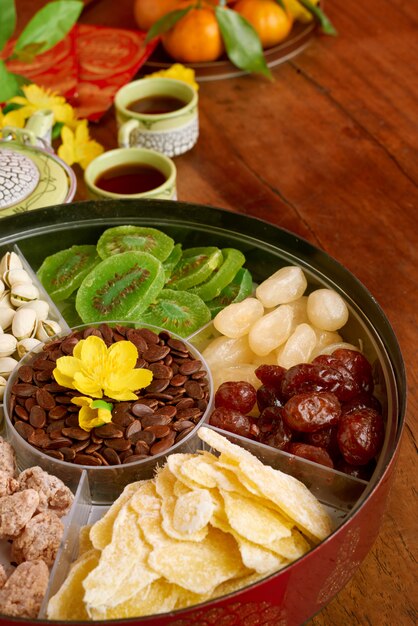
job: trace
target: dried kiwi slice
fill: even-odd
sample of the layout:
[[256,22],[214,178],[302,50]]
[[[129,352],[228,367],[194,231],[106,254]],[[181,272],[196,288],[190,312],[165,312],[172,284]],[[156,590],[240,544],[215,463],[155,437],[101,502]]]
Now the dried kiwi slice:
[[45,258],[37,273],[38,278],[52,299],[58,302],[67,298],[79,287],[85,277],[100,261],[95,245],[75,245],[67,249],[62,250]]
[[76,298],[76,310],[84,323],[106,320],[116,320],[125,321],[138,319],[140,315],[158,295],[164,285],[165,275],[160,261],[148,253],[131,251],[111,256],[103,261],[88,274],[80,286]]
[[232,248],[226,248],[221,250],[223,258],[223,262],[212,274],[207,281],[192,288],[191,292],[203,299],[206,302],[212,300],[219,295],[222,290],[231,282],[245,261],[245,257],[243,253],[236,249]]
[[181,258],[175,267],[171,276],[166,285],[168,289],[174,289],[182,291],[187,290],[207,280],[214,270],[215,270],[221,265],[223,258],[221,250],[216,247],[197,247],[184,250]]
[[128,251],[140,251],[148,253],[163,261],[169,256],[174,246],[174,240],[163,232],[153,228],[143,227],[139,227],[131,225],[110,228],[103,232],[97,243],[97,252],[102,259]]
[[169,279],[174,269],[180,260],[182,256],[182,246],[180,243],[176,243],[167,259],[163,262],[163,266],[167,280]]
[[216,314],[228,305],[234,302],[239,302],[251,295],[253,288],[253,283],[251,274],[247,268],[241,268],[237,273],[233,280],[226,286],[216,298],[206,303],[210,310],[213,319],[216,315]]
[[159,326],[182,337],[186,337],[197,330],[211,319],[210,311],[202,299],[195,295],[185,291],[180,291],[168,289],[163,289],[157,298],[141,316],[141,321],[147,323]]

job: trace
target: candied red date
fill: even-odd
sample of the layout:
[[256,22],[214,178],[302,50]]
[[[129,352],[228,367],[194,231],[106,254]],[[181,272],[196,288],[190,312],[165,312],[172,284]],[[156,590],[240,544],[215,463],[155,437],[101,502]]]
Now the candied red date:
[[242,414],[235,410],[224,407],[219,407],[214,410],[211,415],[209,420],[210,424],[216,427],[244,437],[252,437],[258,433],[258,429],[251,418]]
[[306,433],[304,436],[304,442],[311,445],[326,449],[332,458],[336,458],[339,454],[339,451],[337,439],[337,426],[332,426],[323,428],[315,432]]
[[359,390],[355,382],[347,370],[341,371],[325,363],[319,362],[306,363],[293,366],[285,373],[282,383],[282,392],[284,396],[288,398],[300,393],[320,391],[326,391],[334,393],[340,400],[345,401],[358,394]]
[[274,406],[281,407],[283,406],[283,402],[278,391],[273,387],[267,385],[263,385],[257,389],[256,395],[257,399],[257,405],[260,412],[262,412],[265,408]]
[[365,392],[361,392],[348,402],[342,404],[342,414],[350,413],[355,410],[366,408],[370,408],[376,411],[381,414],[382,412],[382,408],[380,403],[376,397]]
[[339,360],[350,373],[360,389],[370,394],[373,392],[374,386],[372,369],[371,365],[365,356],[358,351],[346,349],[337,349],[332,354],[332,356]]
[[374,458],[380,450],[383,443],[384,435],[384,426],[382,417],[376,410],[366,408],[351,412],[342,416],[339,424],[337,436],[339,448],[346,462],[352,465],[365,465]]
[[337,424],[341,415],[341,407],[337,398],[334,394],[327,392],[314,392],[310,393],[301,393],[295,395],[287,401],[283,408],[283,419],[291,429],[301,432],[314,432],[320,430],[326,426],[331,426]]
[[262,364],[255,370],[255,374],[262,384],[273,388],[280,392],[282,382],[286,369],[278,365],[274,365]]
[[278,449],[284,449],[287,444],[292,440],[292,431],[284,422],[282,416],[282,409],[279,407],[266,407],[256,421],[259,429],[259,435],[257,439],[262,443],[269,445]]
[[238,411],[243,414],[249,413],[255,405],[257,397],[255,388],[250,383],[243,381],[229,381],[221,384],[215,394],[215,408],[224,407]]
[[325,449],[306,444],[300,443],[291,443],[286,447],[286,451],[295,455],[331,468],[335,467],[334,466],[333,461]]
[[344,365],[344,364],[332,355],[320,355],[313,360],[312,363],[321,367],[319,375],[323,380],[327,390],[332,391],[338,398],[341,402],[350,400],[360,392],[360,388],[348,369]]

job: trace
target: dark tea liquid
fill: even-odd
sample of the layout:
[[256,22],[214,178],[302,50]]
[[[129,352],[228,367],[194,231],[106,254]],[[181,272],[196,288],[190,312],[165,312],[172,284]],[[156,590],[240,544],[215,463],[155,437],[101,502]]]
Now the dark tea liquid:
[[183,108],[187,103],[176,97],[161,95],[156,95],[154,96],[148,96],[136,100],[127,105],[127,109],[133,112],[149,114],[160,114],[169,113]]
[[118,194],[135,194],[147,192],[160,186],[166,182],[166,178],[162,172],[156,168],[148,165],[140,164],[123,164],[109,169],[98,176],[95,181],[95,185],[102,190]]

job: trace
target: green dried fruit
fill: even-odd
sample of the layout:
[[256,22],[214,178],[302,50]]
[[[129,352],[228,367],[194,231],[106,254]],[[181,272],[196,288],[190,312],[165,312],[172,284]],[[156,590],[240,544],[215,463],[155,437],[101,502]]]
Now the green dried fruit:
[[206,302],[211,312],[212,320],[216,315],[216,314],[228,305],[235,302],[239,302],[250,296],[253,290],[253,283],[251,274],[247,268],[241,268],[237,273],[233,280],[225,287],[217,297],[210,301]]
[[210,321],[211,317],[210,311],[202,299],[195,295],[188,292],[168,289],[163,289],[156,299],[141,316],[141,321],[150,324],[159,326],[182,337],[187,337],[198,329],[203,325]]
[[67,298],[79,287],[86,275],[101,261],[97,254],[96,247],[92,245],[76,245],[58,252],[46,258],[43,262],[37,273],[39,279],[46,290],[52,299],[58,302]]
[[165,277],[161,262],[150,254],[143,252],[125,252],[114,255],[102,261],[83,281],[78,291],[76,299],[76,310],[84,323],[115,320],[124,321],[138,320],[140,315],[158,295],[164,285]]
[[228,286],[244,263],[246,258],[243,253],[236,249],[232,248],[226,248],[221,250],[223,258],[223,262],[212,274],[208,280],[191,289],[191,293],[197,295],[206,302],[212,300],[219,295],[224,288]]
[[131,225],[120,226],[107,229],[100,237],[97,244],[97,252],[103,260],[113,255],[129,251],[139,251],[149,253],[161,261],[167,259],[174,247],[174,240],[163,232],[153,228],[143,227],[139,227]]
[[183,291],[187,290],[207,280],[214,270],[215,270],[221,265],[223,258],[221,250],[216,247],[197,247],[184,250],[181,258],[175,267],[171,276],[167,283],[167,288]]

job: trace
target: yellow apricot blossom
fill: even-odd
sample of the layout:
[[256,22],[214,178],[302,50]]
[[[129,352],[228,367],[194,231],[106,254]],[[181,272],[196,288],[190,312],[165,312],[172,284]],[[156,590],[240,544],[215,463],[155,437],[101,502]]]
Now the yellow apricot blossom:
[[64,160],[70,166],[77,162],[84,170],[90,162],[104,151],[103,147],[97,142],[90,138],[88,127],[87,120],[81,120],[76,125],[74,130],[65,125],[61,130],[61,135],[62,143],[58,149],[58,156]]
[[0,128],[10,127],[17,128],[23,128],[25,124],[25,118],[20,109],[16,109],[8,112],[4,114],[0,107]]
[[71,402],[81,407],[78,416],[79,425],[83,430],[87,431],[105,424],[111,422],[112,418],[112,414],[111,411],[113,405],[102,400],[94,400],[91,398],[83,396],[72,398]]
[[101,398],[105,396],[120,401],[135,400],[138,396],[133,392],[149,385],[153,376],[152,371],[142,368],[136,368],[138,353],[136,346],[131,341],[119,341],[108,347],[100,337],[90,336],[76,344],[72,356],[64,356],[57,359],[53,374],[58,384],[71,389],[76,389],[84,395],[95,398]]
[[175,63],[168,68],[163,70],[158,71],[147,75],[146,78],[163,77],[175,79],[180,80],[189,84],[196,90],[198,90],[199,86],[195,79],[195,74],[194,70],[183,65],[179,63]]
[[35,84],[23,85],[22,90],[25,96],[15,96],[8,101],[11,103],[21,105],[20,111],[20,115],[27,119],[37,111],[46,109],[52,111],[54,117],[54,121],[66,124],[73,124],[75,119],[75,113],[71,105],[66,102],[65,98],[47,89],[45,89]]

